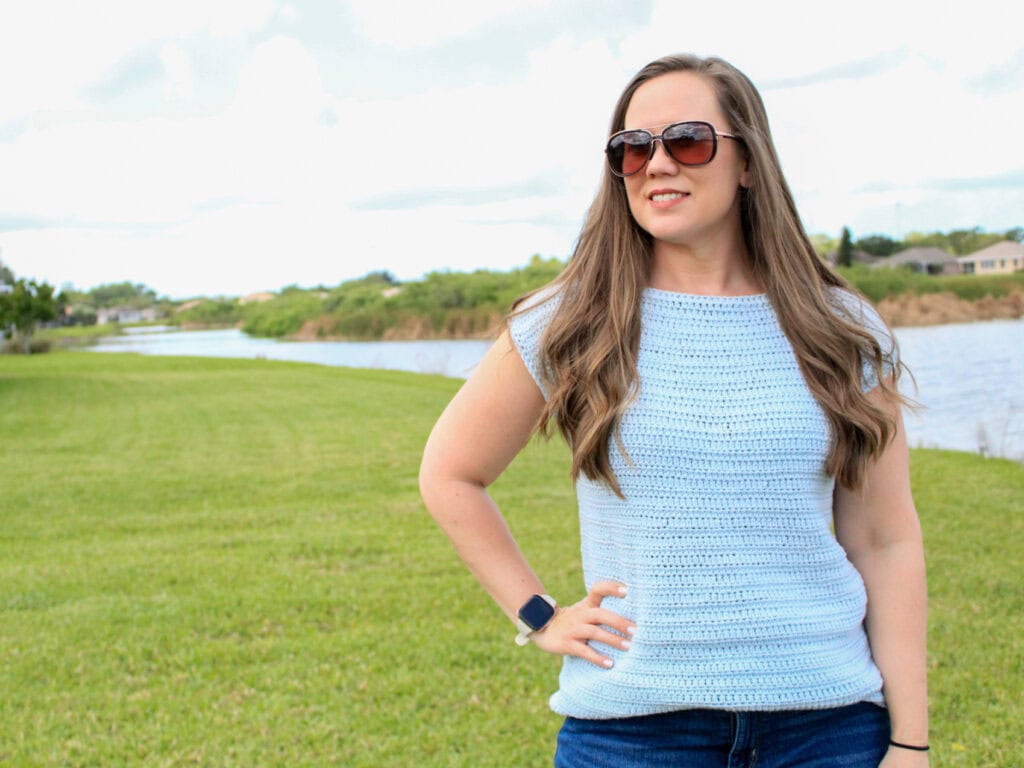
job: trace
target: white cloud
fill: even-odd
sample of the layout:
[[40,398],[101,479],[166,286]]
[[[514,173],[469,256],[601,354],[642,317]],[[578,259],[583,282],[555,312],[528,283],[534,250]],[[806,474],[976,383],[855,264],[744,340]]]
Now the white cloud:
[[[298,282],[338,281],[380,266],[410,278],[430,269],[522,264],[535,252],[566,255],[601,169],[604,126],[621,71],[603,43],[575,45],[564,38],[533,57],[526,81],[493,89],[480,86],[432,91],[397,100],[373,102],[337,101],[324,92],[316,63],[296,40],[277,38],[257,46],[240,74],[236,97],[222,115],[184,120],[152,119],[137,122],[68,124],[30,131],[12,145],[0,145],[0,160],[27,182],[20,189],[0,188],[0,211],[70,222],[67,228],[4,235],[2,240],[21,268],[25,260],[85,286],[105,278],[81,279],[82,265],[69,263],[67,244],[83,236],[82,222],[101,226],[84,239],[127,276],[150,274],[146,281],[178,296],[190,293],[189,285],[216,286],[216,292],[253,290]],[[541,176],[559,193],[497,202],[383,211],[348,211],[350,202],[395,192],[429,188],[480,189],[518,185]],[[338,111],[339,124],[325,128],[316,120],[326,105]]]
[[877,53],[905,49],[927,57],[956,77],[983,71],[1020,46],[1019,24],[1010,23],[1008,7],[1002,0],[976,0],[968,4],[951,0],[863,0],[854,4],[813,3],[806,0],[776,0],[770,3],[745,0],[728,5],[679,3],[674,0],[655,0],[650,25],[623,44],[623,53],[636,69],[660,55],[682,51],[722,56],[740,68],[756,82],[805,74],[840,64],[864,60]]
[[162,47],[160,57],[165,72],[164,93],[164,101],[186,101],[192,98],[194,94],[194,85],[191,65],[187,53],[177,44],[169,42]]
[[224,36],[245,34],[262,28],[273,14],[274,0],[178,0],[173,3],[142,3],[135,0],[96,0],[86,3],[73,0],[33,0],[33,2],[5,2],[0,30],[0,71],[7,73],[0,81],[0,123],[42,109],[74,109],[81,106],[79,91],[94,82],[124,57],[151,43],[205,32]]
[[297,42],[280,37],[257,46],[241,74],[236,99],[223,115],[185,119],[153,118],[138,121],[62,123],[44,128],[31,128],[11,143],[0,145],[0,164],[18,184],[0,186],[0,211],[44,218],[89,223],[167,223],[184,219],[207,200],[227,198],[258,200],[283,198],[305,188],[304,176],[317,166],[316,118],[327,97],[322,91],[315,62]]
[[300,21],[303,15],[292,3],[286,3],[278,9],[278,17],[290,24],[294,24]]
[[489,0],[485,3],[478,0],[450,0],[442,4],[404,0],[349,0],[349,7],[360,23],[365,34],[376,43],[401,48],[438,43],[448,39],[462,36],[496,19],[547,4],[551,0]]
[[[294,7],[264,3],[224,12],[191,1],[176,10],[157,9],[158,22],[141,19],[132,4],[105,6],[105,12],[126,11],[128,31],[100,31],[101,45],[76,40],[59,49],[74,22],[92,31],[76,4],[60,24],[47,26],[45,17],[19,10],[21,36],[33,18],[53,69],[38,68],[17,109],[74,106],[79,90],[142,45],[158,46],[168,111],[144,120],[117,119],[95,107],[87,119],[70,112],[62,122],[31,121],[20,135],[0,133],[0,223],[39,221],[39,227],[0,233],[3,258],[17,273],[85,287],[128,278],[177,296],[271,289],[290,283],[332,283],[382,268],[409,279],[431,269],[505,268],[525,262],[532,253],[567,256],[600,178],[608,121],[618,93],[639,65],[691,42],[730,58],[759,82],[791,85],[763,90],[780,155],[810,230],[832,232],[849,223],[856,232],[1020,224],[1021,190],[969,190],[935,180],[982,177],[1024,167],[1013,132],[1020,123],[1021,87],[1011,84],[982,92],[971,85],[1014,56],[1013,50],[978,51],[969,39],[949,57],[939,57],[956,33],[941,26],[930,36],[907,32],[913,15],[898,9],[883,18],[875,4],[810,28],[817,6],[788,2],[744,8],[742,24],[719,7],[658,3],[649,27],[618,46],[570,32],[524,53],[515,79],[457,87],[443,83],[399,98],[355,98],[347,93],[330,60],[301,38],[301,25],[285,26],[291,36],[241,40],[249,53],[237,74],[236,91],[220,113],[174,117],[173,102],[190,101],[202,88],[200,59],[186,39],[198,30],[244,36],[267,25],[269,16],[295,21]],[[378,16],[380,40],[399,47],[463,34],[530,6],[509,2],[467,12],[453,29],[430,31],[431,15],[404,32],[401,18],[389,32]],[[20,93],[9,77],[0,82],[0,95]],[[846,21],[849,35],[831,35],[829,29]],[[990,36],[998,48],[1009,38],[1001,29]],[[1,43],[0,66],[14,60]],[[0,43],[18,36],[2,26]],[[7,107],[0,98],[0,129]]]

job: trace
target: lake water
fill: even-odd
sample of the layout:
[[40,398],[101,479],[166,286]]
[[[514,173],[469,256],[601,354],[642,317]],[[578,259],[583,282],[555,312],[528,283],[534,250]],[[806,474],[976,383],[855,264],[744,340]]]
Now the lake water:
[[908,438],[912,446],[949,448],[1002,456],[1024,461],[1024,320],[1000,321],[895,329],[902,357],[916,379],[917,393],[908,379],[902,389],[925,407],[920,413],[907,412],[905,416]]
[[[917,381],[917,392],[908,378],[903,389],[924,407],[919,413],[908,411],[905,416],[910,445],[989,453],[1024,461],[1024,320],[1016,320],[895,329],[902,356]],[[466,377],[488,348],[487,341],[296,342],[251,338],[237,330],[195,331],[149,331],[137,328],[135,333],[104,339],[89,350],[108,352],[134,352],[143,354],[255,358],[314,363],[335,366],[379,368]]]
[[291,342],[249,336],[236,329],[201,331],[169,331],[165,327],[154,331],[140,326],[127,335],[103,338],[98,344],[88,347],[89,351],[114,352],[130,352],[153,355],[192,356],[263,359],[314,363],[333,366],[391,369],[466,378],[489,346],[488,341],[392,341],[370,342],[329,342],[325,341]]

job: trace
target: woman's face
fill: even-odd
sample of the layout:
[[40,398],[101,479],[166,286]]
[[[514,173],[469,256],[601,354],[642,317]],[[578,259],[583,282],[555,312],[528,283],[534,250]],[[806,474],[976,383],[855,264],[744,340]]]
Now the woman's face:
[[[702,249],[742,238],[739,208],[739,189],[748,185],[749,177],[743,152],[737,140],[719,137],[716,156],[708,165],[694,167],[683,166],[667,154],[661,142],[656,142],[654,154],[642,170],[624,179],[630,209],[637,223],[655,239],[656,254],[659,246],[674,245]],[[625,129],[645,129],[658,136],[667,124],[693,120],[709,122],[720,132],[733,133],[721,110],[713,86],[702,76],[689,72],[674,72],[659,76],[641,85],[633,95],[625,115]]]

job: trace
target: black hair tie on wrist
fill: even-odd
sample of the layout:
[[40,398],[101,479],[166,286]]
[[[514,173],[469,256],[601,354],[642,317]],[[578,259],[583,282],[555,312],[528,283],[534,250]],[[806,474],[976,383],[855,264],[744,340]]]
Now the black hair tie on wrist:
[[914,751],[925,752],[929,751],[929,745],[921,746],[904,744],[893,740],[889,740],[889,745],[895,747]]

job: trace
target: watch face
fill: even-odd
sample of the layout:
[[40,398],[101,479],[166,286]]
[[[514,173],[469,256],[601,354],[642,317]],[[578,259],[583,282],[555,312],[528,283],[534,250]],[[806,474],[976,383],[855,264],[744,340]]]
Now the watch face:
[[545,626],[550,620],[554,614],[555,610],[545,599],[538,595],[534,595],[522,607],[519,611],[518,615],[521,620],[533,629],[537,630]]

